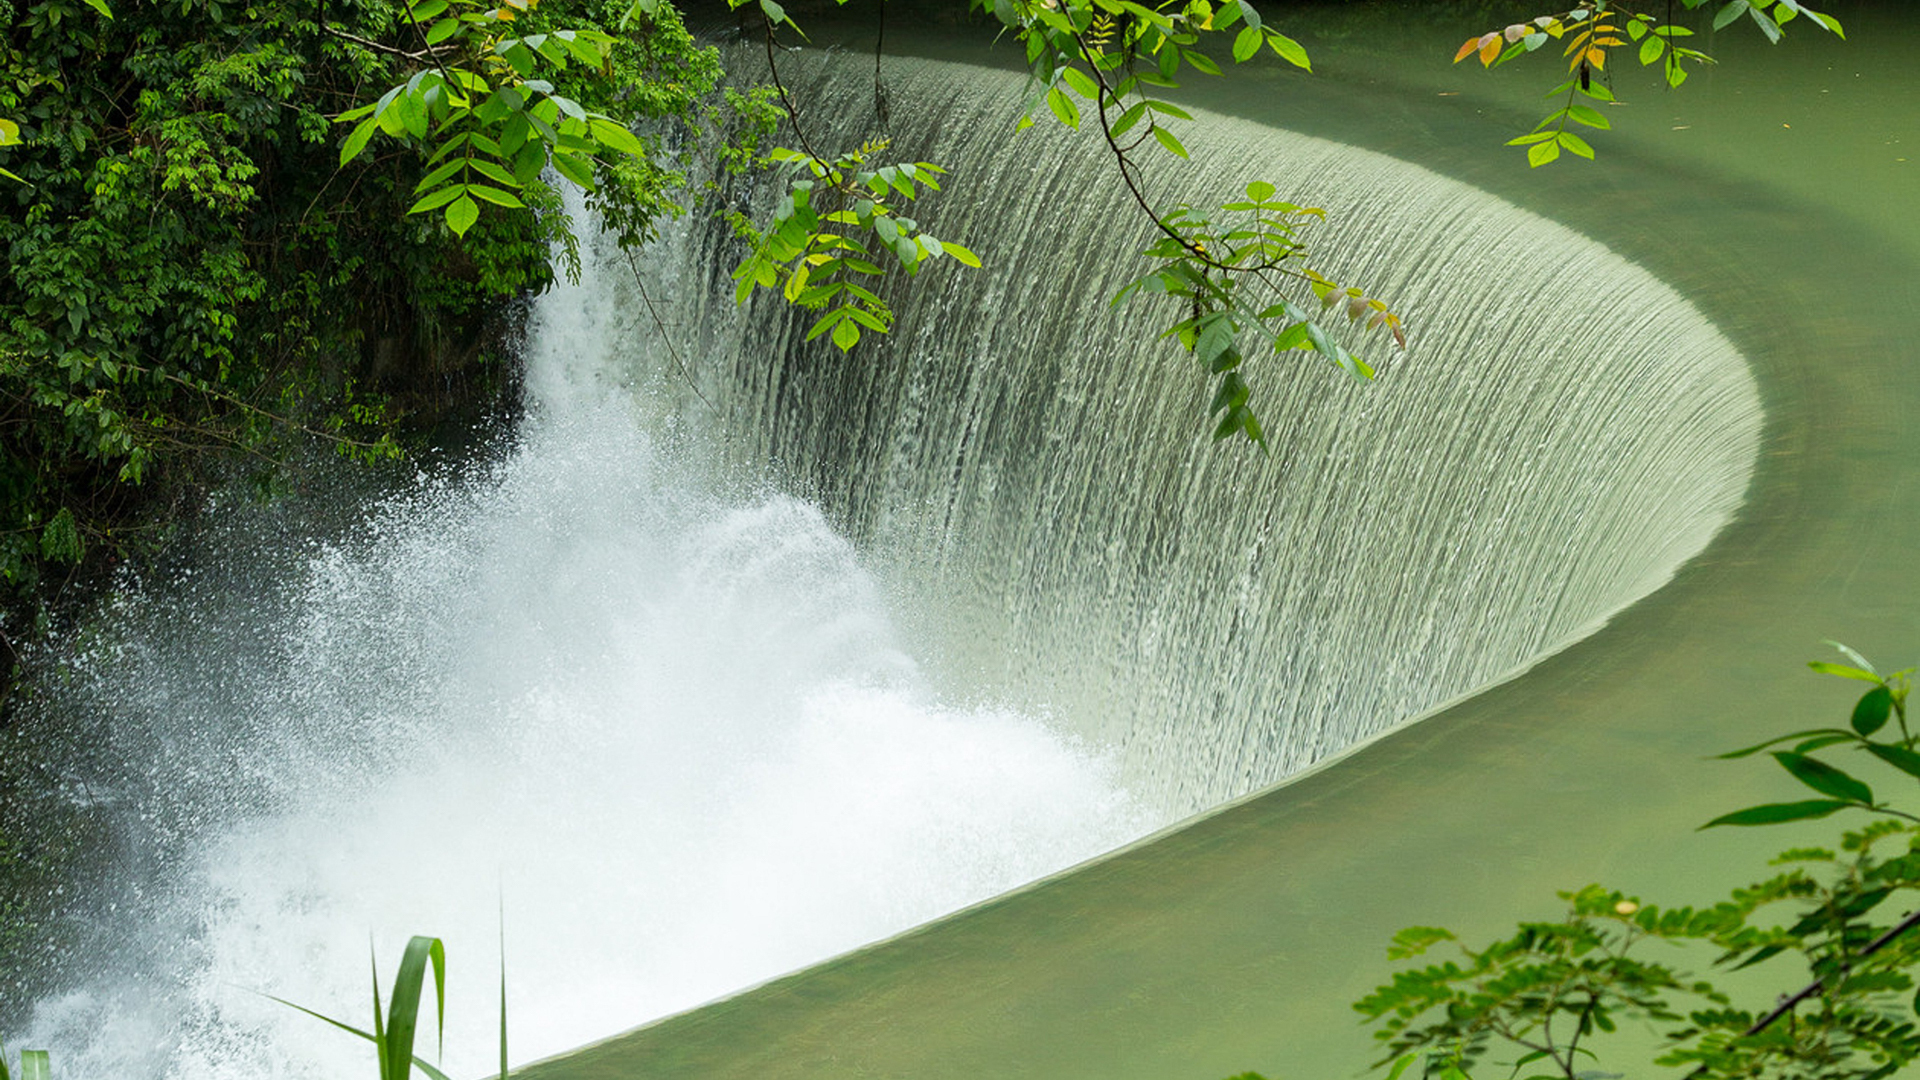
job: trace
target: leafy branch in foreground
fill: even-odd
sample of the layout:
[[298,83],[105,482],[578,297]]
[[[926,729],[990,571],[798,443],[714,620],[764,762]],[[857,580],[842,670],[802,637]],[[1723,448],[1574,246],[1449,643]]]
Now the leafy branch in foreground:
[[933,260],[950,256],[963,265],[979,269],[981,260],[963,244],[938,238],[899,210],[925,191],[939,192],[944,168],[929,162],[874,163],[871,159],[891,144],[887,138],[868,139],[857,149],[830,158],[815,149],[791,96],[779,75],[777,30],[782,24],[800,32],[777,0],[727,0],[735,11],[755,3],[763,20],[768,72],[801,148],[776,147],[766,159],[786,176],[786,189],[776,205],[771,222],[762,229],[738,212],[730,216],[737,233],[751,244],[750,254],[733,270],[737,303],[745,303],[757,287],[771,288],[796,307],[825,311],[806,332],[807,341],[825,334],[842,353],[851,350],[865,332],[889,333],[894,317],[889,303],[859,281],[881,277],[884,272],[864,237],[869,235],[911,277]]
[[[1559,159],[1562,150],[1591,160],[1595,155],[1592,146],[1573,130],[1573,124],[1602,131],[1612,128],[1607,116],[1579,99],[1604,103],[1617,101],[1612,88],[1594,76],[1608,77],[1611,50],[1632,46],[1642,67],[1659,64],[1667,87],[1678,88],[1689,78],[1685,63],[1706,64],[1715,62],[1710,55],[1681,43],[1696,31],[1649,13],[1632,10],[1610,0],[1598,0],[1574,9],[1521,22],[1468,39],[1455,54],[1455,64],[1473,55],[1488,69],[1537,51],[1551,41],[1565,41],[1568,79],[1543,95],[1563,99],[1560,107],[1547,114],[1530,133],[1508,140],[1508,145],[1526,147],[1530,166],[1539,167]],[[1753,24],[1772,42],[1779,43],[1789,22],[1803,15],[1820,27],[1843,38],[1845,32],[1837,19],[1794,0],[1725,0],[1711,22],[1716,31],[1744,18]],[[1696,9],[1709,0],[1682,0],[1687,10]]]
[[[1920,780],[1920,753],[1905,718],[1910,670],[1883,676],[1859,654],[1840,645],[1848,663],[1814,662],[1818,672],[1871,684],[1851,709],[1848,726],[1792,733],[1724,756],[1738,759],[1787,742],[1771,755],[1788,773],[1822,799],[1750,807],[1715,819],[1702,828],[1807,820],[1854,808],[1881,818],[1842,835],[1837,846],[1792,848],[1775,857],[1771,875],[1706,908],[1661,908],[1597,885],[1562,895],[1569,909],[1559,922],[1522,923],[1514,936],[1475,950],[1444,929],[1416,927],[1396,935],[1388,957],[1411,960],[1442,944],[1457,950],[1458,958],[1400,972],[1356,1005],[1388,1052],[1379,1063],[1395,1080],[1418,1064],[1422,1075],[1461,1079],[1487,1065],[1533,1080],[1571,1080],[1592,1075],[1598,1041],[1629,1020],[1662,1032],[1666,1045],[1654,1064],[1688,1069],[1687,1078],[1819,1077],[1823,1080],[1879,1080],[1920,1059],[1914,968],[1920,965],[1920,914],[1884,915],[1913,906],[1920,881],[1920,818],[1877,797],[1867,782],[1813,754],[1842,747],[1860,751],[1908,781]],[[1800,965],[1773,965],[1788,987],[1772,1006],[1756,1010],[1738,1007],[1727,992],[1668,963],[1629,954],[1655,939],[1697,955],[1707,948],[1713,964],[1734,971],[1793,956]]]
[[341,113],[336,120],[356,123],[339,153],[342,168],[359,156],[377,133],[413,143],[425,154],[429,171],[417,182],[411,215],[440,209],[449,228],[462,237],[478,221],[482,201],[512,210],[528,209],[521,193],[548,167],[590,191],[595,185],[592,159],[607,152],[643,159],[647,150],[624,125],[601,113],[589,111],[540,76],[542,67],[563,72],[573,63],[591,70],[610,68],[614,35],[587,27],[521,35],[508,33],[520,15],[535,8],[539,0],[505,0],[497,7],[480,0],[409,0],[405,14],[420,47],[411,52],[370,42],[360,42],[425,64],[373,102]]
[[[1193,118],[1156,91],[1174,87],[1183,68],[1219,75],[1221,67],[1201,47],[1207,36],[1232,37],[1232,56],[1243,63],[1265,48],[1306,71],[1311,61],[1299,43],[1265,22],[1249,0],[1163,0],[1152,6],[1127,0],[972,0],[1023,42],[1034,89],[1018,126],[1025,129],[1044,108],[1063,125],[1078,130],[1088,102],[1132,201],[1159,235],[1143,252],[1155,266],[1119,291],[1113,302],[1155,292],[1176,299],[1183,315],[1163,331],[1200,360],[1216,384],[1210,411],[1216,440],[1237,434],[1266,447],[1244,367],[1243,339],[1277,353],[1314,350],[1356,378],[1371,379],[1375,369],[1335,341],[1320,322],[1326,316],[1387,333],[1404,347],[1401,318],[1363,289],[1343,286],[1306,264],[1305,226],[1324,217],[1324,211],[1276,199],[1274,185],[1258,180],[1217,208],[1183,203],[1162,209],[1148,196],[1138,151],[1150,144],[1178,159],[1190,152],[1172,124]],[[832,158],[812,147],[799,112],[778,75],[776,30],[794,25],[777,0],[728,0],[737,9],[755,3],[764,21],[770,73],[802,147],[776,150],[769,158],[790,177],[769,224],[762,229],[736,215],[736,230],[753,245],[733,274],[741,303],[761,286],[804,308],[826,308],[807,336],[827,335],[844,351],[866,332],[887,333],[893,318],[887,303],[863,282],[882,274],[873,247],[884,248],[909,275],[943,254],[976,268],[980,261],[962,245],[934,237],[900,209],[924,190],[938,191],[941,169],[929,162],[871,163],[887,141],[872,139],[859,149]]]
[[1142,252],[1157,265],[1114,296],[1115,304],[1132,296],[1160,292],[1179,301],[1186,314],[1161,335],[1175,338],[1203,364],[1217,385],[1210,407],[1216,440],[1239,434],[1265,449],[1265,433],[1251,404],[1252,390],[1244,375],[1243,335],[1277,354],[1299,349],[1315,351],[1358,379],[1371,379],[1375,369],[1333,340],[1304,306],[1311,294],[1323,309],[1369,328],[1383,328],[1403,347],[1406,337],[1399,317],[1362,289],[1341,286],[1306,264],[1305,225],[1325,218],[1324,211],[1275,198],[1276,187],[1262,180],[1245,185],[1244,195],[1210,209],[1184,203],[1162,210],[1148,197],[1138,152],[1149,143],[1177,159],[1190,154],[1171,124],[1193,119],[1185,110],[1153,92],[1175,87],[1182,68],[1218,75],[1220,66],[1199,47],[1204,35],[1234,33],[1233,60],[1248,61],[1265,45],[1287,62],[1310,72],[1310,60],[1299,43],[1265,22],[1249,0],[1165,0],[1153,7],[1125,0],[975,0],[1022,37],[1035,90],[1023,127],[1043,102],[1058,122],[1075,130],[1081,125],[1080,99],[1092,103],[1098,126],[1131,199],[1160,236]]
[[754,243],[750,255],[735,268],[736,302],[744,303],[756,287],[777,288],[787,301],[805,309],[827,309],[806,333],[808,341],[830,332],[833,344],[844,352],[859,342],[862,329],[884,334],[891,328],[892,311],[883,299],[848,274],[874,278],[884,274],[874,253],[860,237],[868,232],[910,277],[925,264],[946,255],[973,269],[981,266],[979,258],[962,244],[937,238],[901,212],[903,202],[916,199],[923,190],[938,192],[942,168],[926,161],[877,166],[867,160],[889,145],[879,139],[830,161],[788,147],[774,150],[770,157],[792,176],[767,229],[760,231],[738,214],[734,218],[736,229]]

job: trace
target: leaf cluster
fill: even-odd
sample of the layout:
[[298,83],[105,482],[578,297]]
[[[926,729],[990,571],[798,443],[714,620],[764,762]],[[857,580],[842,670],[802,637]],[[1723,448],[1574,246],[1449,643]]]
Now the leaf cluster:
[[1376,370],[1337,342],[1307,311],[1312,295],[1324,310],[1336,309],[1357,327],[1386,330],[1401,347],[1407,341],[1400,318],[1363,289],[1340,286],[1307,264],[1303,228],[1325,212],[1278,199],[1274,185],[1258,179],[1217,207],[1155,205],[1146,192],[1139,152],[1156,150],[1185,161],[1190,153],[1174,125],[1193,120],[1189,113],[1163,96],[1187,70],[1217,76],[1222,70],[1204,46],[1210,37],[1230,38],[1232,60],[1246,63],[1266,47],[1288,64],[1311,71],[1310,58],[1298,42],[1267,22],[1250,0],[1163,0],[1154,6],[1129,0],[975,0],[1024,41],[1033,90],[1021,126],[1031,123],[1041,103],[1062,126],[1080,129],[1086,102],[1134,201],[1158,235],[1142,252],[1154,267],[1118,291],[1113,302],[1156,293],[1175,299],[1184,313],[1161,334],[1177,341],[1196,357],[1215,384],[1209,411],[1216,440],[1238,435],[1265,449],[1265,432],[1253,407],[1242,340],[1255,344],[1252,353],[1314,351],[1356,378],[1371,379]]
[[982,264],[971,250],[956,242],[937,238],[901,210],[924,192],[938,192],[944,169],[928,161],[875,165],[873,156],[887,148],[887,141],[876,139],[829,162],[799,149],[777,148],[770,157],[789,174],[786,191],[774,209],[771,224],[761,231],[741,217],[737,226],[753,242],[752,252],[735,268],[736,301],[744,303],[756,288],[776,289],[786,301],[807,310],[824,310],[808,330],[807,341],[828,334],[834,346],[849,351],[865,331],[887,333],[893,320],[889,304],[864,283],[884,274],[876,247],[911,277],[925,265],[944,256],[975,269]]
[[[1860,655],[1840,645],[1848,663],[1814,662],[1815,671],[1872,684],[1851,708],[1847,726],[1795,732],[1724,756],[1739,759],[1790,742],[1770,755],[1788,774],[1823,798],[1753,807],[1718,817],[1704,827],[1803,821],[1854,808],[1881,819],[1842,835],[1836,848],[1790,848],[1774,860],[1775,872],[1706,908],[1660,908],[1597,886],[1562,895],[1569,907],[1560,923],[1522,923],[1515,935],[1475,950],[1442,928],[1415,927],[1395,937],[1388,956],[1413,960],[1439,944],[1451,945],[1461,958],[1402,971],[1354,1006],[1376,1027],[1394,1078],[1419,1062],[1427,1075],[1465,1075],[1492,1064],[1515,1074],[1576,1080],[1596,1057],[1594,1039],[1629,1019],[1661,1029],[1667,1044],[1655,1064],[1689,1068],[1688,1077],[1807,1077],[1878,1080],[1920,1058],[1920,1028],[1913,970],[1920,961],[1919,914],[1908,914],[1920,889],[1920,818],[1877,797],[1867,782],[1813,754],[1838,747],[1859,750],[1909,780],[1920,779],[1920,759],[1905,720],[1910,671],[1882,675]],[[1800,986],[1768,1010],[1744,1010],[1712,982],[1631,953],[1654,941],[1712,949],[1712,963],[1732,971],[1770,963]]]
[[[1612,124],[1601,112],[1579,101],[1581,97],[1609,105],[1617,101],[1612,89],[1594,77],[1606,74],[1613,49],[1633,48],[1642,67],[1660,66],[1667,87],[1678,88],[1690,77],[1685,63],[1713,64],[1712,56],[1681,43],[1696,31],[1652,13],[1634,10],[1614,0],[1595,0],[1565,12],[1539,16],[1470,38],[1456,51],[1455,64],[1475,56],[1485,68],[1497,67],[1538,50],[1552,41],[1565,41],[1568,79],[1545,93],[1549,99],[1563,99],[1560,107],[1549,113],[1528,134],[1509,140],[1508,145],[1525,147],[1531,168],[1557,161],[1562,150],[1587,159],[1595,157],[1592,146],[1572,129],[1572,124],[1606,131]],[[1773,42],[1781,41],[1786,24],[1803,15],[1823,29],[1844,38],[1844,30],[1838,19],[1793,0],[1723,0],[1711,23],[1717,31],[1745,18]],[[1710,0],[1682,0],[1686,10],[1700,8]]]

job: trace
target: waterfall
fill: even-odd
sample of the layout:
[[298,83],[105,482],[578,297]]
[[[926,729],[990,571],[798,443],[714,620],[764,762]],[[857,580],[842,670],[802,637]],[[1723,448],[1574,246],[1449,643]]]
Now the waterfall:
[[[929,160],[950,168],[949,195],[913,209],[934,233],[974,246],[988,264],[981,273],[942,263],[891,295],[901,316],[894,337],[846,356],[800,340],[808,323],[764,296],[743,316],[730,311],[736,246],[712,229],[690,236],[668,323],[686,332],[701,403],[661,359],[651,390],[687,420],[724,429],[734,461],[776,470],[816,497],[906,592],[908,609],[939,611],[931,631],[951,686],[1048,711],[1093,742],[1118,749],[1127,785],[1171,814],[1190,813],[1257,789],[1559,650],[1663,583],[1731,518],[1749,482],[1763,421],[1756,386],[1734,346],[1671,288],[1598,244],[1477,190],[1400,161],[1244,121],[1207,117],[1194,164],[1166,160],[1152,178],[1166,197],[1218,204],[1263,178],[1294,202],[1325,207],[1331,221],[1308,236],[1325,272],[1391,300],[1414,340],[1373,385],[1353,383],[1307,352],[1254,360],[1247,371],[1274,453],[1212,442],[1203,412],[1211,387],[1191,359],[1152,340],[1178,314],[1140,302],[1114,314],[1107,298],[1140,271],[1147,230],[1126,200],[1097,134],[1011,128],[1024,90],[1017,77],[927,61],[889,78],[895,160]],[[854,145],[868,133],[872,92],[864,60],[815,58],[802,111],[841,120],[836,136]]]
[[[1262,177],[1329,210],[1326,270],[1395,300],[1416,340],[1370,387],[1306,359],[1260,360],[1252,376],[1275,452],[1211,443],[1192,361],[1148,341],[1157,312],[1106,307],[1141,238],[1089,139],[1008,129],[1017,79],[929,63],[894,81],[895,153],[952,168],[951,194],[919,216],[987,258],[983,272],[941,266],[896,292],[899,328],[849,357],[800,342],[806,320],[765,302],[731,308],[732,240],[705,224],[681,227],[633,273],[605,244],[588,244],[583,277],[538,299],[527,332],[529,414],[523,431],[476,466],[427,471],[340,530],[314,532],[280,511],[228,506],[197,570],[121,597],[77,658],[63,707],[96,716],[111,760],[90,795],[120,812],[125,876],[86,901],[104,957],[68,992],[38,1004],[27,1044],[50,1046],[63,1078],[339,1076],[370,1066],[354,1040],[249,992],[271,993],[362,1023],[369,932],[389,970],[407,933],[442,934],[454,959],[447,1065],[457,1075],[488,1068],[502,907],[517,1059],[554,1052],[885,936],[1107,850],[1193,811],[1253,790],[1511,672],[1597,628],[1696,553],[1739,506],[1759,439],[1758,395],[1737,353],[1684,299],[1602,247],[1472,189],[1377,155],[1235,121],[1206,119],[1207,163],[1155,176],[1202,198]],[[811,83],[815,115],[858,118],[871,98],[824,60]]]

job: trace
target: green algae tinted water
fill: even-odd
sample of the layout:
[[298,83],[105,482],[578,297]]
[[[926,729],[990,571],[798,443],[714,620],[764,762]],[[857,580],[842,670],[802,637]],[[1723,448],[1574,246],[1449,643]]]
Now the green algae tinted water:
[[[1353,1075],[1372,1049],[1347,1004],[1389,973],[1383,943],[1396,928],[1420,922],[1487,935],[1518,918],[1554,914],[1553,891],[1597,880],[1679,903],[1710,900],[1772,851],[1826,829],[1697,834],[1693,826],[1731,807],[1792,794],[1791,782],[1750,763],[1703,763],[1705,756],[1783,730],[1835,721],[1848,704],[1848,687],[1805,672],[1830,636],[1897,666],[1920,653],[1914,593],[1920,550],[1911,312],[1920,309],[1920,181],[1915,158],[1920,20],[1897,6],[1836,8],[1855,39],[1841,46],[1806,26],[1775,50],[1722,35],[1723,66],[1674,95],[1634,90],[1597,162],[1528,172],[1501,140],[1531,126],[1546,72],[1517,66],[1492,75],[1446,64],[1465,32],[1380,33],[1313,42],[1320,79],[1264,70],[1194,95],[1209,108],[1385,152],[1471,183],[1592,237],[1666,281],[1725,333],[1751,367],[1767,415],[1751,487],[1732,523],[1658,591],[1531,670],[1292,782],[1108,858],[875,947],[525,1072],[537,1078],[642,1076],[1211,1078],[1248,1070],[1295,1078]],[[1581,316],[1562,296],[1529,300]]]

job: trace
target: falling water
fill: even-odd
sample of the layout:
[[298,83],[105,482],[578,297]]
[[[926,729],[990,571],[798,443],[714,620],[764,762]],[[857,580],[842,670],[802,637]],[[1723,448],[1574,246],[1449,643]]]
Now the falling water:
[[[656,361],[659,394],[679,396],[682,417],[724,428],[737,461],[783,467],[791,485],[813,493],[933,621],[926,629],[953,687],[1050,710],[1097,744],[1118,748],[1128,786],[1170,813],[1189,813],[1259,788],[1565,647],[1663,583],[1731,518],[1748,485],[1763,420],[1756,385],[1732,344],[1672,289],[1600,245],[1478,190],[1383,156],[1242,121],[1210,117],[1194,164],[1165,160],[1152,179],[1168,194],[1216,204],[1263,178],[1295,202],[1327,208],[1331,222],[1310,239],[1326,274],[1392,300],[1414,335],[1404,356],[1373,343],[1386,371],[1377,385],[1355,384],[1305,352],[1254,362],[1248,376],[1275,452],[1210,441],[1205,377],[1174,349],[1142,346],[1179,313],[1141,303],[1115,315],[1107,300],[1141,265],[1146,236],[1094,134],[1010,130],[1024,92],[1018,78],[950,64],[920,63],[888,77],[894,127],[891,157],[945,164],[956,195],[914,209],[933,232],[977,247],[987,269],[939,265],[893,295],[902,316],[892,341],[848,357],[800,341],[808,322],[763,299],[743,318],[730,312],[733,247],[712,230],[695,235],[670,322],[690,338],[700,402],[674,367]],[[840,117],[850,143],[867,134],[873,94],[864,61],[815,59],[807,114]]]
[[[1262,176],[1329,207],[1325,269],[1394,299],[1417,339],[1373,387],[1306,362],[1263,360],[1253,378],[1276,452],[1212,445],[1204,432],[1201,378],[1176,354],[1138,344],[1155,313],[1109,314],[1105,304],[1140,237],[1086,141],[1006,131],[1006,77],[929,63],[894,85],[897,153],[942,162],[969,193],[922,217],[988,258],[981,273],[942,266],[902,291],[894,339],[849,358],[798,343],[805,322],[771,307],[730,310],[730,243],[717,230],[687,229],[648,257],[644,280],[595,247],[582,280],[539,299],[526,337],[530,415],[518,439],[480,467],[421,477],[344,535],[294,540],[277,558],[129,593],[79,663],[68,706],[100,713],[129,769],[94,793],[127,819],[127,875],[91,909],[115,955],[69,993],[39,1004],[31,1033],[73,1078],[349,1076],[366,1051],[255,991],[364,1021],[367,935],[389,961],[409,932],[443,934],[456,963],[447,1060],[457,1075],[487,1068],[502,908],[517,1058],[550,1053],[884,936],[1111,848],[1186,813],[1250,791],[1528,664],[1661,584],[1729,518],[1745,489],[1761,426],[1756,392],[1733,348],[1678,295],[1603,248],[1469,188],[1379,156],[1238,122],[1209,120],[1212,164],[1159,179],[1214,193]],[[666,353],[636,282],[645,284],[677,349]],[[864,99],[850,90],[817,113],[858,117]],[[239,536],[262,517],[230,510]]]

